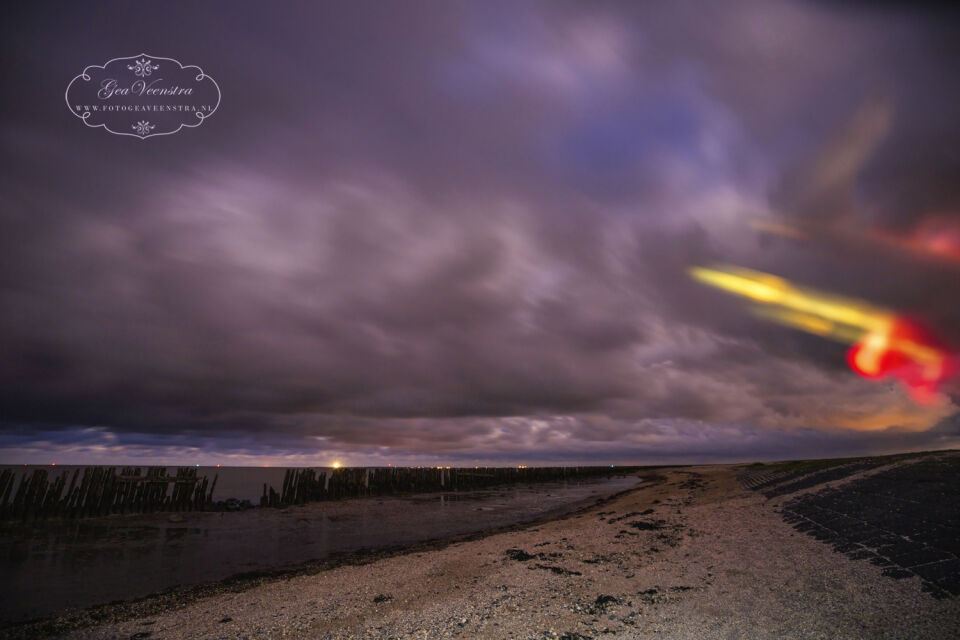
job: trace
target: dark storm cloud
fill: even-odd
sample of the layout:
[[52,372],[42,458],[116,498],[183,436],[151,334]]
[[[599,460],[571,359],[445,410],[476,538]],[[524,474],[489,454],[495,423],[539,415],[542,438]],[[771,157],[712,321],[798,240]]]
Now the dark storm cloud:
[[[943,107],[957,98],[945,56],[952,34],[944,22],[906,12],[838,11],[815,3],[513,4],[419,2],[412,4],[290,5],[282,10],[253,5],[169,5],[148,20],[126,5],[51,13],[27,7],[9,8],[2,45],[7,63],[0,135],[3,156],[0,270],[0,392],[6,457],[41,456],[58,449],[86,459],[200,451],[301,460],[335,450],[375,460],[432,456],[460,460],[575,460],[812,455],[954,444],[956,431],[924,430],[953,413],[954,407],[915,408],[900,390],[859,380],[843,367],[843,348],[752,320],[739,305],[688,280],[688,266],[720,261],[748,264],[844,292],[920,309],[942,326],[958,316],[946,297],[957,272],[876,257],[826,243],[807,246],[760,239],[746,224],[754,218],[856,208],[855,224],[909,230],[929,215],[956,214],[956,127]],[[166,138],[131,141],[81,127],[62,106],[62,89],[82,67],[143,50],[202,65],[223,88],[223,106],[203,127]],[[880,100],[890,101],[890,120],[857,134],[857,113]]]

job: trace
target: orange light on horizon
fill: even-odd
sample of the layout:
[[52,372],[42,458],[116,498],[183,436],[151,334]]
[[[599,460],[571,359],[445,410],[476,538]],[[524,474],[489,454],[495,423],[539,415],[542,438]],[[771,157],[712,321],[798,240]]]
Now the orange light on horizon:
[[334,461],[332,464],[332,468],[335,469],[337,469],[341,468],[341,462],[339,461]]

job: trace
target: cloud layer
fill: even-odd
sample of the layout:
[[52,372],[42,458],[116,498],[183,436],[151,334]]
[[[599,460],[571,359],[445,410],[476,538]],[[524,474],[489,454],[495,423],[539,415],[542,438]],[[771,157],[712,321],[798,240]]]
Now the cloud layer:
[[[953,341],[960,323],[956,267],[838,239],[873,231],[906,234],[933,218],[957,220],[960,129],[943,105],[959,103],[950,67],[957,31],[938,13],[802,2],[676,3],[666,6],[417,2],[420,12],[401,5],[237,6],[227,15],[215,7],[171,6],[147,23],[124,6],[52,16],[30,9],[5,10],[3,56],[11,62],[1,114],[0,258],[0,457],[9,462],[191,459],[323,463],[335,454],[361,464],[394,461],[617,461],[779,458],[953,446],[960,442],[953,403],[919,408],[896,386],[862,381],[844,367],[843,348],[752,319],[739,304],[688,280],[688,266],[721,261],[743,264],[917,314]],[[222,86],[222,109],[200,129],[142,143],[83,129],[62,107],[62,84],[86,65],[144,49],[200,65]],[[807,220],[845,232],[803,244],[759,235],[748,224],[754,219]]]

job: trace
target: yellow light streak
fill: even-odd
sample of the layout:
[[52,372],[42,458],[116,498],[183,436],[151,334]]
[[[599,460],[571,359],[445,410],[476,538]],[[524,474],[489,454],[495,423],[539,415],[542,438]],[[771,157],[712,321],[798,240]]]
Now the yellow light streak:
[[695,280],[757,303],[755,314],[783,325],[849,344],[861,343],[862,347],[854,357],[859,370],[868,374],[880,371],[880,356],[893,349],[923,365],[931,379],[937,378],[943,370],[944,352],[928,344],[922,344],[908,337],[895,335],[894,329],[899,319],[895,312],[864,301],[820,292],[813,289],[796,286],[784,278],[761,272],[737,267],[693,267],[688,271]]

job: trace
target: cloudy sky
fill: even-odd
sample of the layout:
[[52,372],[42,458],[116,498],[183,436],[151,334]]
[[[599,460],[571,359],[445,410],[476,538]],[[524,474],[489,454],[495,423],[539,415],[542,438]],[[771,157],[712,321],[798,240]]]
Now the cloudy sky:
[[[955,261],[928,258],[863,238],[914,239],[933,232],[960,252],[960,105],[958,15],[908,5],[803,1],[618,3],[405,1],[394,2],[97,4],[95,8],[24,3],[3,8],[3,97],[0,116],[0,462],[299,464],[471,463],[630,462],[778,459],[960,446],[960,395],[955,384],[938,404],[918,405],[893,381],[867,381],[846,368],[843,345],[764,322],[747,313],[742,302],[690,280],[689,267],[720,263],[741,265],[922,317],[946,342],[960,338],[960,272]],[[63,105],[64,88],[86,66],[142,52],[201,66],[222,88],[221,108],[200,127],[142,141],[87,128]],[[827,230],[804,241],[757,232],[756,220]]]

